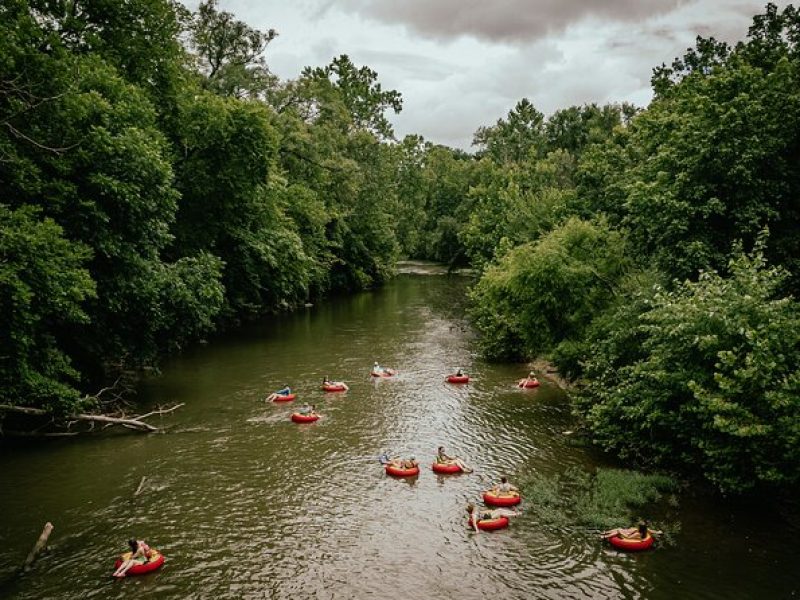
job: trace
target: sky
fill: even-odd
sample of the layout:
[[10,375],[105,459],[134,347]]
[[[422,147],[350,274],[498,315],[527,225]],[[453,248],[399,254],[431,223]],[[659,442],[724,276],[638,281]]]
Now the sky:
[[[433,142],[469,150],[476,128],[494,123],[526,96],[545,116],[572,105],[629,101],[644,108],[651,100],[650,79],[654,67],[683,55],[698,35],[733,42],[744,38],[755,14],[764,12],[765,1],[737,0],[220,0],[218,5],[259,30],[274,28],[280,34],[267,48],[266,58],[270,69],[284,80],[297,78],[304,66],[324,66],[339,54],[347,54],[357,66],[367,65],[375,71],[384,89],[395,89],[403,95],[403,111],[398,115],[388,114],[398,137],[415,132]],[[186,2],[193,9],[197,2]]]

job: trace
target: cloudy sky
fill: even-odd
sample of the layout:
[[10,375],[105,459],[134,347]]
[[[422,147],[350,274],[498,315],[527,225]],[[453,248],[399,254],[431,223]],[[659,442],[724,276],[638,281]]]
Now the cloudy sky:
[[754,15],[763,11],[766,1],[727,0],[220,0],[220,7],[259,29],[275,28],[280,36],[268,47],[267,60],[272,70],[283,79],[296,78],[304,66],[323,66],[340,54],[347,54],[359,66],[366,64],[378,72],[383,87],[401,91],[405,103],[402,113],[391,117],[398,136],[418,132],[430,141],[468,149],[475,130],[504,116],[520,98],[527,97],[545,114],[575,104],[629,101],[644,107],[651,98],[649,83],[652,68],[683,54],[698,34],[734,42],[744,37]]

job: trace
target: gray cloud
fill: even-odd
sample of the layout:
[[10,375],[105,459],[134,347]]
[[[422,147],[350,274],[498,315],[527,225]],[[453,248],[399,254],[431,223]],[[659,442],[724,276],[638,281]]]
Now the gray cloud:
[[409,52],[389,51],[370,49],[360,49],[353,54],[369,65],[379,64],[392,68],[395,73],[406,81],[416,80],[431,81],[435,82],[447,77],[459,68],[452,63],[440,60],[434,57]]
[[222,7],[259,28],[275,27],[282,34],[269,47],[266,60],[282,78],[295,78],[304,65],[326,65],[336,54],[347,53],[358,66],[366,64],[377,71],[383,87],[401,91],[405,102],[400,115],[389,114],[398,134],[418,133],[433,141],[469,149],[474,130],[505,116],[521,97],[528,97],[545,115],[574,104],[629,101],[645,107],[651,98],[649,81],[653,68],[683,55],[698,34],[732,42],[743,39],[754,14],[764,12],[764,0],[397,0],[262,0],[220,0]]
[[408,0],[402,1],[370,0],[345,0],[344,4],[361,15],[390,24],[399,24],[428,37],[440,39],[456,38],[464,35],[495,42],[527,42],[565,30],[570,25],[592,17],[603,20],[631,22],[672,11],[691,0],[584,0]]

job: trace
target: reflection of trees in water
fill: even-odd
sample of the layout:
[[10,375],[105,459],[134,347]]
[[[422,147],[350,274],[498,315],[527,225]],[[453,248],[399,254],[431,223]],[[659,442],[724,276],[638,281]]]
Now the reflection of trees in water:
[[453,275],[437,275],[439,276],[415,277],[414,286],[419,288],[419,292],[425,303],[437,317],[451,320],[465,320],[468,303],[467,290],[473,279],[468,277]]

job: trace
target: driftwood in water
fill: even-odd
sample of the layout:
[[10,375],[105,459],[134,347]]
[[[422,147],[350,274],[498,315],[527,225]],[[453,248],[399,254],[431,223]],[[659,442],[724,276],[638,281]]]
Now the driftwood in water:
[[144,486],[146,480],[146,476],[143,476],[134,494],[134,497],[138,496],[141,492]]
[[[99,423],[106,427],[117,425],[132,429],[149,432],[156,432],[160,429],[142,420],[155,415],[161,415],[169,413],[185,405],[181,403],[167,409],[161,409],[141,415],[129,417],[100,414],[90,414],[82,413],[69,415],[65,418],[70,422],[67,427],[73,422],[89,422],[93,425]],[[53,416],[49,411],[37,408],[0,404],[0,411],[33,416]],[[48,434],[37,434],[37,432],[30,432],[32,436],[42,435],[43,436]]]
[[23,565],[23,570],[28,571],[37,557],[45,547],[48,539],[54,527],[50,522],[47,522],[44,527],[37,541],[31,551],[28,555]]

